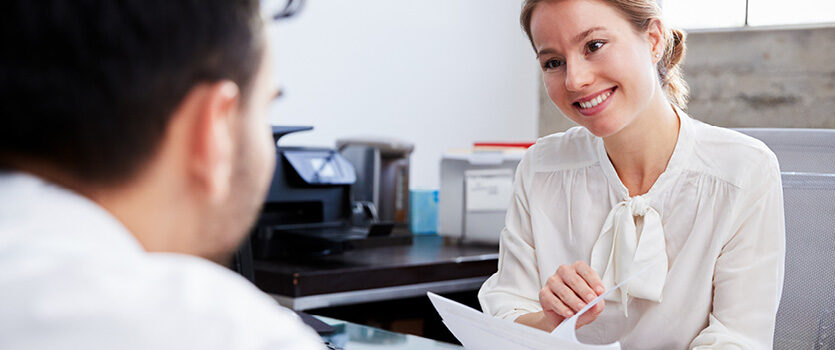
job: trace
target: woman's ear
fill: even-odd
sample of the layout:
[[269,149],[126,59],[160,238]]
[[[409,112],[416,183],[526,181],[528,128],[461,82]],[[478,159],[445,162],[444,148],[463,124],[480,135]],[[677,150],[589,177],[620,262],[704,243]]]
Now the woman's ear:
[[653,64],[657,63],[663,58],[666,46],[666,44],[663,27],[661,22],[658,18],[653,18],[648,25],[646,32],[647,38],[650,45],[650,52]]

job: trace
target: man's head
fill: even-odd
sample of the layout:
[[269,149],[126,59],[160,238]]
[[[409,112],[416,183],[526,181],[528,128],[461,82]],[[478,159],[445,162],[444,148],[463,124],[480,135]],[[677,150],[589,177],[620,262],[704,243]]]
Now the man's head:
[[[216,259],[234,249],[253,219],[266,191],[275,156],[265,112],[276,92],[271,80],[258,0],[12,0],[2,4],[0,28],[4,48],[0,54],[0,167],[31,172],[92,197],[124,222],[147,249],[185,252]],[[160,231],[165,226],[172,231],[163,237],[153,237],[153,230]]]

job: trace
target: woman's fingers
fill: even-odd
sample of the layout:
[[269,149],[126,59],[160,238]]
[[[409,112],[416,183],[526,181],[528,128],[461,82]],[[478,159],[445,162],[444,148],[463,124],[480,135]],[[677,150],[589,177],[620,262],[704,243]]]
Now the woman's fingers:
[[552,290],[559,298],[563,303],[572,309],[572,311],[577,312],[581,310],[586,304],[583,300],[578,297],[574,290],[571,289],[565,282],[561,283],[550,286]]
[[[540,291],[540,302],[546,314],[552,318],[558,317],[567,318],[572,316],[579,311],[605,291],[603,284],[595,271],[584,262],[579,261],[571,265],[562,265],[557,269],[556,273],[549,278],[545,285]],[[602,300],[578,318],[578,328],[595,320],[602,312],[605,306]]]
[[573,264],[575,270],[596,293],[596,295],[600,295],[605,291],[605,287],[600,279],[598,275],[589,265],[582,261],[578,261]]
[[[579,274],[579,272],[574,265],[562,265],[557,271],[557,273],[562,279],[574,292],[578,296],[586,303],[593,301],[597,297],[597,293],[593,289],[591,285]],[[578,267],[583,268],[583,265]],[[575,265],[579,265],[576,262]]]
[[573,316],[574,312],[568,307],[551,291],[550,287],[546,286],[545,288],[541,289],[540,294],[540,302],[543,309],[547,311],[549,310],[554,312],[558,315],[564,318],[568,318]]
[[596,292],[592,288],[580,274],[575,269],[571,268],[563,270],[561,277],[565,282],[573,291],[576,295],[581,297],[584,301],[583,306],[588,303],[594,300],[597,296]]

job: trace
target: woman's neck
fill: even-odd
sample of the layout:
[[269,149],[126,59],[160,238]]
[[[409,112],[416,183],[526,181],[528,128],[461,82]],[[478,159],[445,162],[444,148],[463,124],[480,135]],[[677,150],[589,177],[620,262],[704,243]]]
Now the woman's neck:
[[604,145],[608,155],[621,181],[628,189],[630,197],[645,194],[665,170],[677,143],[680,125],[680,121],[675,111],[662,95],[657,95],[646,110],[622,130],[615,134],[604,138]]

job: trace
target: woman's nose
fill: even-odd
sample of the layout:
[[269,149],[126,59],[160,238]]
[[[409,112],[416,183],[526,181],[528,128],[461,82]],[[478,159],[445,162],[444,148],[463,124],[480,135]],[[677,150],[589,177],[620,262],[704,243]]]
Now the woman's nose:
[[580,91],[594,82],[594,74],[584,59],[578,59],[571,62],[566,62],[566,75],[565,86],[568,91]]

